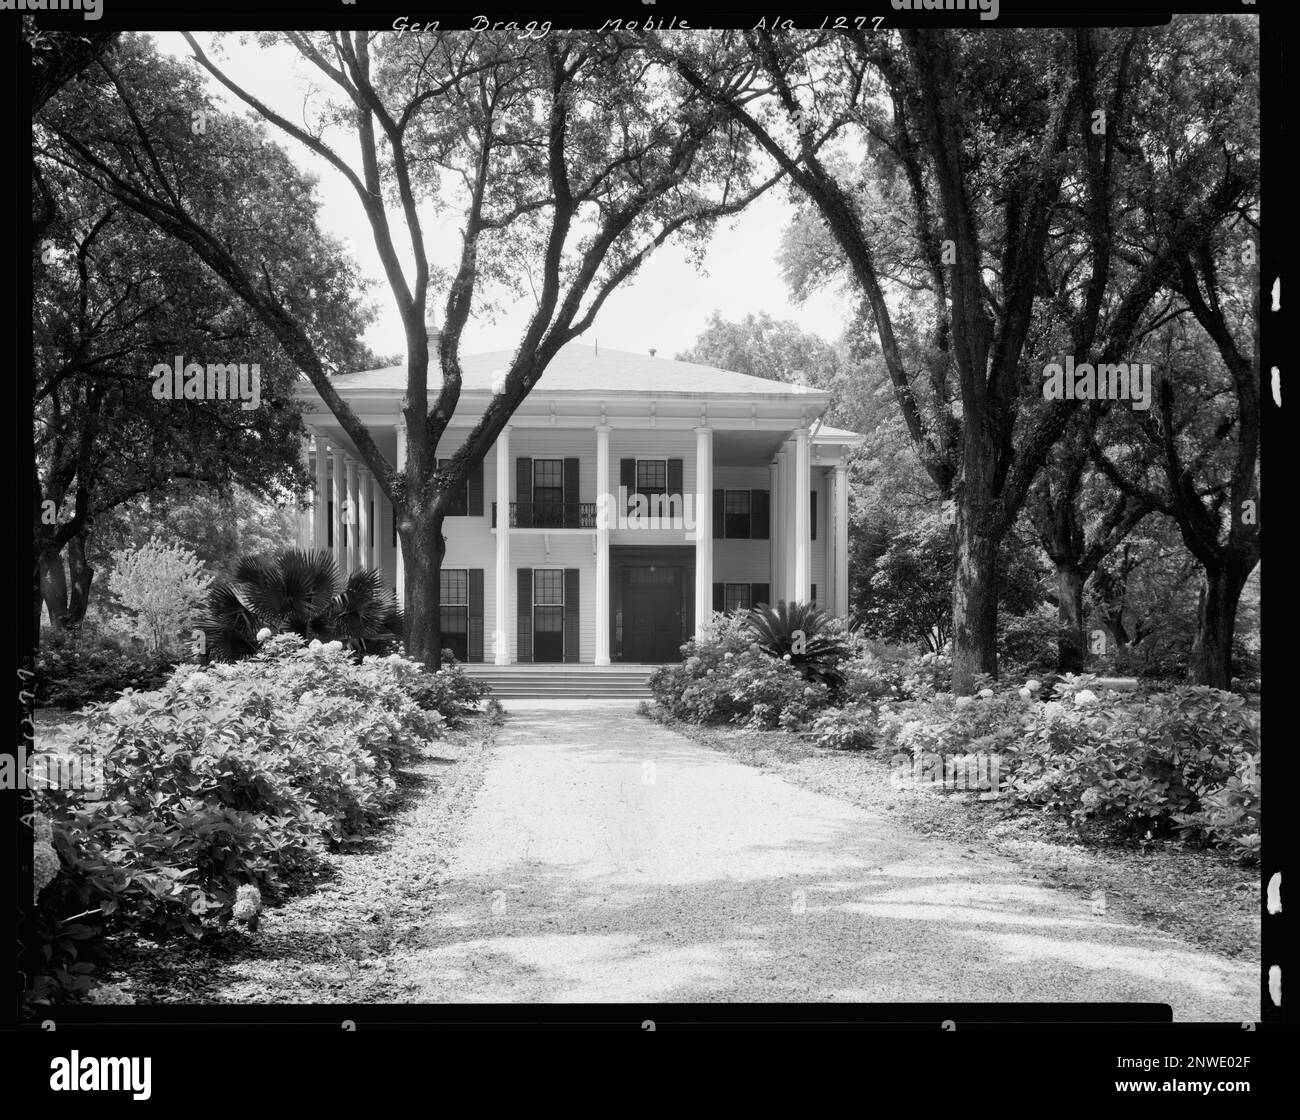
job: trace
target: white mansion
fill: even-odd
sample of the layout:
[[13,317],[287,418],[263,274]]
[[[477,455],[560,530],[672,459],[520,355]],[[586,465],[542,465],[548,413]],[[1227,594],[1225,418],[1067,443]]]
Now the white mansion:
[[[847,612],[847,455],[862,437],[821,424],[830,397],[821,391],[694,364],[571,343],[557,354],[476,472],[444,528],[448,546],[440,581],[443,645],[467,662],[653,663],[678,659],[679,648],[714,611],[810,598],[837,615]],[[377,566],[401,593],[403,574],[392,509],[337,421],[309,386],[300,390],[309,433],[305,451],[316,478],[315,504],[299,518],[298,545],[334,551],[344,571]],[[333,381],[393,463],[403,462],[405,437],[398,413],[405,388],[405,366],[340,375]],[[465,357],[462,398],[439,452],[449,457],[480,416],[511,356],[504,352]]]

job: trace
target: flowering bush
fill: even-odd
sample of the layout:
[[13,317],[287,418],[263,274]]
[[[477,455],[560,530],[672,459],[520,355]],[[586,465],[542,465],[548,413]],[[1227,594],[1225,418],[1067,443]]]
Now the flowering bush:
[[211,577],[205,573],[203,562],[191,551],[178,544],[167,544],[155,536],[141,548],[117,550],[112,554],[113,566],[108,577],[108,590],[134,620],[136,636],[145,639],[153,650],[162,653],[173,650],[203,602]]
[[1017,691],[985,688],[976,696],[955,698],[941,694],[932,699],[892,705],[880,712],[878,742],[912,754],[997,753],[1009,794],[1018,802],[1060,815],[1077,827],[1094,826],[1125,839],[1177,835],[1192,843],[1226,847],[1243,860],[1257,859],[1259,844],[1259,724],[1242,697],[1198,686],[1137,697],[1093,690],[1094,677],[1075,676],[1060,680],[1045,703],[1037,681],[1029,681]]
[[1094,823],[1134,838],[1178,833],[1192,843],[1224,845],[1246,860],[1258,853],[1259,819],[1259,724],[1241,697],[1205,687],[1184,687],[1133,702],[1077,702],[1086,690],[1076,691],[1073,705],[1054,701],[1040,706],[1023,740],[1011,788],[1018,800],[1050,809],[1079,825]]
[[69,749],[104,761],[102,789],[44,789],[36,797],[60,868],[39,894],[50,974],[44,996],[61,987],[81,993],[91,982],[85,971],[73,972],[74,963],[111,917],[115,925],[161,934],[182,931],[198,937],[210,923],[227,923],[241,887],[252,886],[273,896],[288,881],[314,868],[325,848],[351,844],[379,821],[396,796],[395,770],[418,755],[423,741],[440,736],[447,721],[438,709],[424,706],[431,696],[454,693],[459,685],[422,681],[409,663],[368,656],[358,665],[340,643],[305,645],[293,634],[265,640],[254,657],[234,664],[180,667],[160,691],[126,692],[112,703],[92,707]]
[[812,727],[819,746],[838,750],[865,749],[874,746],[877,734],[878,716],[877,706],[869,701],[857,701],[839,709],[833,709],[818,717]]
[[730,723],[755,728],[806,727],[816,712],[828,706],[829,687],[820,680],[807,680],[791,662],[771,655],[756,641],[743,616],[718,616],[697,638],[684,645],[684,662],[662,666],[651,675],[648,683],[659,710],[670,717],[700,723]]

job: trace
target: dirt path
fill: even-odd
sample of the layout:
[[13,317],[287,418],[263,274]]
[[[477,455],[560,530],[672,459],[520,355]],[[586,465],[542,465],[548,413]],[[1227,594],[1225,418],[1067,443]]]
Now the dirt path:
[[390,983],[412,1002],[727,1001],[1135,1001],[1171,1004],[1176,1020],[1239,1021],[1259,1018],[1255,968],[1104,914],[1094,914],[1088,902],[1028,880],[1023,869],[985,845],[956,844],[915,833],[884,816],[758,771],[636,715],[630,704],[584,702],[584,710],[518,701],[511,710],[426,921],[387,962]]

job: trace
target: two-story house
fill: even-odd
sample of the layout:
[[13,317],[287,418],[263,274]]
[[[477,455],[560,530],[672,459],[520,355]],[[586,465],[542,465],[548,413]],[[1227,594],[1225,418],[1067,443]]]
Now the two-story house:
[[[821,424],[829,395],[811,388],[648,355],[615,351],[574,342],[559,352],[472,477],[444,525],[447,546],[440,587],[442,641],[463,661],[505,665],[523,662],[654,663],[678,659],[680,645],[716,612],[769,602],[812,599],[839,616],[847,613],[847,455],[862,437]],[[303,449],[316,481],[313,505],[299,517],[298,547],[334,550],[343,570],[377,566],[402,594],[402,561],[392,508],[340,426],[310,386],[301,390],[309,436]],[[405,366],[341,375],[333,380],[391,462],[403,462],[405,437],[400,418]],[[511,357],[505,352],[465,357],[462,398],[439,452],[449,457],[482,413]]]

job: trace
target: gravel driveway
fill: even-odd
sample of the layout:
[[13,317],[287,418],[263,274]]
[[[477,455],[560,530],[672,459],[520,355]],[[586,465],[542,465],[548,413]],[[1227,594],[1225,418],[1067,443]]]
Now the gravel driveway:
[[637,715],[629,702],[514,702],[425,929],[395,962],[413,1002],[942,1001],[1139,1001],[1171,1004],[1176,1020],[1240,1021],[1259,1018],[1256,970],[1093,910],[1089,902],[1025,879],[1025,870],[990,850],[923,837],[877,814],[743,765]]

